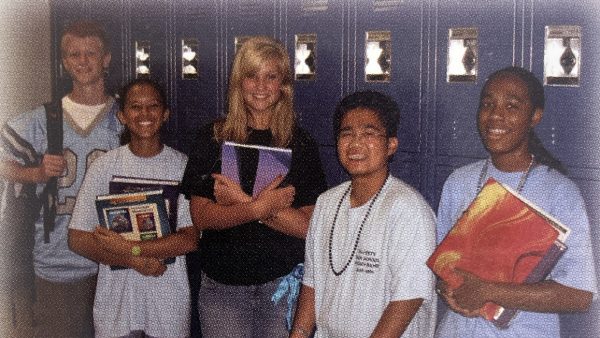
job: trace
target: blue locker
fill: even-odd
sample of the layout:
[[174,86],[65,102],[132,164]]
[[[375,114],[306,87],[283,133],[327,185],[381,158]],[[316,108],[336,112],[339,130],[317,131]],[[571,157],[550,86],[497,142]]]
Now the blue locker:
[[225,29],[219,40],[224,43],[224,52],[222,57],[226,63],[224,64],[226,77],[223,79],[227,82],[229,74],[235,53],[235,46],[236,38],[242,38],[247,36],[264,35],[279,38],[278,34],[278,22],[281,16],[280,9],[278,5],[278,1],[272,0],[230,0],[225,1],[224,8],[222,12],[224,22],[222,24]]
[[[546,104],[543,121],[538,128],[538,133],[545,145],[567,168],[570,176],[576,181],[585,199],[591,226],[594,250],[596,257],[595,265],[597,277],[600,281],[600,240],[600,182],[600,109],[600,102],[598,98],[598,88],[600,88],[600,59],[597,54],[600,49],[600,22],[598,18],[600,7],[597,1],[587,0],[576,2],[568,2],[553,0],[542,1],[538,0],[533,2],[531,14],[532,26],[531,52],[532,70],[541,78],[544,73],[544,30],[546,26],[576,25],[581,27],[581,69],[579,86],[574,87],[564,86],[545,86]],[[600,315],[600,304],[595,300],[590,311],[580,314],[561,315],[561,336],[566,337],[584,337],[599,336],[600,328],[597,319]]]
[[[353,77],[356,90],[376,90],[390,95],[398,102],[401,112],[400,126],[398,131],[399,147],[390,168],[391,172],[419,190],[425,183],[425,170],[421,167],[422,161],[425,157],[425,144],[426,136],[424,113],[426,107],[422,101],[425,90],[424,62],[427,56],[426,39],[427,33],[425,26],[429,17],[426,2],[417,0],[397,2],[367,1],[360,1],[351,6],[350,13],[356,13],[356,27],[352,33],[356,48],[353,54],[355,68]],[[367,81],[365,68],[366,62],[366,33],[375,31],[389,31],[391,35],[391,68],[390,81]]]
[[[216,4],[212,2],[200,2],[185,0],[181,0],[175,3],[175,36],[173,45],[174,53],[174,68],[172,76],[174,83],[171,107],[178,116],[178,147],[185,152],[189,151],[194,139],[196,132],[201,126],[213,121],[222,111],[226,87],[226,83],[222,77],[225,69],[219,59],[223,49],[219,39],[221,33],[219,29],[220,18]],[[190,39],[197,42],[196,58],[197,78],[184,78],[183,71],[183,41]]]
[[[429,52],[434,54],[433,61],[435,69],[432,80],[435,84],[429,94],[433,101],[434,110],[429,118],[434,120],[430,123],[436,137],[429,141],[435,155],[435,184],[430,184],[427,193],[433,206],[437,206],[443,182],[453,169],[487,156],[479,137],[476,124],[476,116],[480,92],[486,76],[496,70],[513,64],[519,56],[514,48],[519,44],[516,40],[518,18],[515,11],[516,2],[482,2],[475,0],[452,1],[454,2],[439,1],[435,4],[434,15],[436,22],[435,44],[429,47]],[[449,29],[474,26],[478,31],[478,76],[475,82],[447,82],[447,69]]]
[[[172,47],[173,40],[170,35],[172,31],[172,4],[168,1],[157,1],[150,4],[142,0],[131,0],[128,5],[127,12],[128,19],[125,30],[127,36],[125,48],[125,62],[126,77],[128,81],[138,77],[149,77],[161,83],[166,90],[169,101],[173,102],[173,95],[171,75],[173,71],[173,59],[174,51]],[[176,112],[171,114],[164,130],[163,141],[170,146],[177,147],[177,124],[178,116]],[[142,52],[142,45],[144,54],[149,54],[149,58],[142,62],[138,61],[138,53]],[[141,66],[145,66],[149,68],[148,74],[139,71]]]
[[295,93],[295,107],[300,125],[310,132],[313,138],[321,145],[320,149],[323,166],[330,186],[340,183],[347,178],[337,159],[332,118],[336,106],[345,91],[343,87],[348,74],[347,65],[344,61],[344,54],[348,53],[347,22],[345,15],[343,2],[335,1],[330,1],[325,8],[306,8],[303,1],[287,2],[287,29],[284,33],[287,46],[293,63],[295,54],[295,40],[296,34],[316,34],[315,71],[315,76],[313,80],[296,80],[294,89]]

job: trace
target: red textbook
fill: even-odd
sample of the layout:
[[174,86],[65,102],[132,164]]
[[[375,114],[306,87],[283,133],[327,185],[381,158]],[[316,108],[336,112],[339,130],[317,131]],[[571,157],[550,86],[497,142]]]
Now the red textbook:
[[[543,280],[550,272],[566,248],[564,243],[570,232],[570,229],[508,187],[490,178],[476,197],[461,216],[427,261],[427,265],[435,274],[446,282],[450,288],[457,288],[462,284],[462,280],[454,271],[455,266],[474,274],[485,280],[499,282],[524,283],[533,283]],[[500,328],[507,327],[517,311],[513,309],[506,309],[494,303],[487,303],[480,311],[482,316]]]

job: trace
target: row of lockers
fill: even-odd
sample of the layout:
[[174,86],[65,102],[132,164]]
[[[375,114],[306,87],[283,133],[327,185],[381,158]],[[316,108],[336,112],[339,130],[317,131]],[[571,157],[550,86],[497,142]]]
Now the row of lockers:
[[[555,57],[567,75],[565,81],[546,81],[547,102],[544,119],[536,131],[546,146],[566,164],[585,195],[593,225],[600,222],[600,99],[597,90],[600,86],[600,19],[600,5],[594,0],[509,0],[495,1],[465,0],[192,0],[154,1],[132,0],[69,1],[51,0],[53,37],[55,43],[64,24],[77,18],[94,18],[104,23],[113,41],[109,84],[116,88],[148,67],[152,76],[165,82],[173,113],[168,126],[167,142],[186,152],[197,128],[224,113],[228,77],[236,45],[245,36],[262,34],[276,37],[286,45],[293,59],[300,42],[315,52],[313,59],[301,57],[298,70],[301,74],[295,84],[295,103],[301,124],[319,141],[329,184],[333,185],[346,178],[337,162],[331,128],[331,116],[337,102],[346,94],[363,89],[379,90],[392,96],[399,102],[402,112],[399,152],[392,164],[392,172],[420,190],[435,208],[443,180],[454,168],[486,156],[476,131],[475,118],[479,93],[486,76],[495,70],[510,65],[524,66],[542,78],[550,76],[544,57],[548,52],[549,29],[560,27],[555,39],[562,49]],[[590,314],[569,318],[566,331],[575,336],[593,326],[600,309],[596,304]],[[458,43],[463,71],[449,81],[449,45]],[[53,50],[55,95],[65,93],[69,81],[61,73],[58,50]],[[600,230],[593,229],[594,239],[600,238]],[[600,257],[600,241],[596,241],[596,251]],[[586,321],[582,328],[576,329],[578,321]]]

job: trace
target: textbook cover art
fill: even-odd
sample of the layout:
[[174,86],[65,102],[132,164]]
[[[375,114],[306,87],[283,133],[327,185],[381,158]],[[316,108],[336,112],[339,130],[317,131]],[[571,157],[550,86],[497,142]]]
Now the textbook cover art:
[[[480,192],[458,220],[428,260],[427,264],[435,274],[448,283],[450,288],[458,288],[462,283],[462,279],[452,271],[456,267],[472,273],[485,280],[501,282],[524,283],[533,283],[543,280],[550,272],[566,248],[564,243],[571,230],[505,185],[489,179]],[[517,311],[503,308],[493,303],[487,303],[480,311],[483,317],[491,321],[498,327],[507,327]]]
[[[128,240],[137,241],[150,240],[162,237],[171,233],[165,200],[162,190],[153,190],[151,191],[143,191],[132,193],[101,195],[96,197],[96,207],[98,215],[99,223],[105,227],[118,233]],[[167,264],[174,262],[176,258],[169,258],[163,261]],[[126,267],[116,266],[111,266],[112,270],[124,269]]]
[[107,210],[107,214],[109,229],[118,233],[123,233],[132,232],[133,230],[132,224],[131,224],[129,212],[127,208],[119,208],[115,209]]
[[109,194],[131,193],[143,191],[156,190],[162,189],[165,200],[170,225],[172,233],[176,232],[177,220],[178,200],[180,188],[180,182],[176,180],[164,180],[114,175],[109,183]]
[[258,160],[255,183],[253,189],[253,196],[257,196],[261,191],[279,175],[285,176],[288,174],[291,164],[292,152],[290,149],[240,144],[229,142],[224,142],[222,146],[221,158],[222,162],[222,166],[221,173],[236,182],[240,184],[241,157],[251,155],[252,152],[258,152]]

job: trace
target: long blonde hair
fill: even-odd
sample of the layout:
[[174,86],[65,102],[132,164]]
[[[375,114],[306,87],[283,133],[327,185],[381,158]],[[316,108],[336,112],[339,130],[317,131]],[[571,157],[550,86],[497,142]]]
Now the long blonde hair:
[[244,79],[257,72],[261,65],[269,61],[275,61],[282,76],[281,97],[274,107],[270,123],[270,129],[273,136],[273,146],[282,147],[287,147],[291,140],[296,120],[295,113],[293,109],[293,87],[290,60],[285,48],[279,41],[267,36],[255,36],[245,41],[236,53],[229,81],[228,98],[228,110],[226,118],[215,123],[214,134],[217,141],[231,141],[245,144],[248,138],[248,112],[245,105],[242,93],[242,83]]

